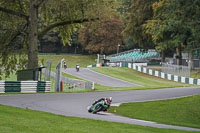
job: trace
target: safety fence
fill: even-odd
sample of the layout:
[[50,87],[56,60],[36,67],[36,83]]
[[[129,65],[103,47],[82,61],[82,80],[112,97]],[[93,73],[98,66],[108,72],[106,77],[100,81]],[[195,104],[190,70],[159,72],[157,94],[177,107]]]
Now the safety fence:
[[51,82],[49,81],[0,81],[0,93],[13,92],[29,93],[44,92],[50,92],[51,84]]
[[144,72],[143,73],[158,77],[169,80],[188,84],[200,85],[200,79],[198,79],[186,77],[176,75],[165,73],[158,71],[150,69],[147,68],[142,65],[137,64],[133,63],[120,63],[120,67],[126,67],[131,68],[140,72]]
[[162,63],[162,72],[175,75],[186,77],[190,77],[190,70],[189,66],[176,65],[172,64]]
[[[94,82],[89,81],[85,81],[76,79],[69,78],[64,76],[61,76],[61,80],[64,84],[64,89],[68,91],[74,90],[78,89],[84,91],[86,89],[92,89],[93,91],[94,87]],[[51,76],[54,78],[56,77],[56,73],[55,72],[51,72]]]
[[69,89],[72,88],[77,88],[75,87],[81,88],[85,88],[92,89],[93,91],[94,87],[94,82],[86,81],[79,80],[75,79],[68,78],[66,77],[62,77],[62,81],[65,83],[69,83],[67,85]]

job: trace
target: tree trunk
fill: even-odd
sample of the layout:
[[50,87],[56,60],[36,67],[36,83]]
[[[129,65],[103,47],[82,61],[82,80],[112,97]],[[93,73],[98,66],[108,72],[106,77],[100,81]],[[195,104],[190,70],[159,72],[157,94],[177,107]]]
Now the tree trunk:
[[177,65],[182,65],[182,49],[180,44],[176,50],[177,54]]
[[35,0],[30,0],[30,9],[29,26],[28,43],[28,68],[33,68],[38,67],[38,43],[37,45],[38,40],[37,23],[37,10]]
[[165,62],[165,54],[164,50],[162,51],[161,52],[161,62]]
[[189,58],[188,65],[190,69],[193,69],[194,68],[193,63],[193,54],[191,49],[189,52]]

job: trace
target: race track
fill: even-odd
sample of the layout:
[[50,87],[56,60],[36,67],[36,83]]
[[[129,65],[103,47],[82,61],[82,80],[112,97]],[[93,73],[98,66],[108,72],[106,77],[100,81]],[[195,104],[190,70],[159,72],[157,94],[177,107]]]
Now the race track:
[[0,95],[0,104],[23,108],[31,109],[34,110],[38,110],[46,112],[50,112],[56,114],[68,116],[72,116],[85,118],[89,118],[99,120],[104,120],[109,121],[126,123],[139,125],[155,127],[160,128],[165,128],[178,129],[185,130],[200,131],[200,129],[189,128],[185,127],[174,126],[145,121],[132,119],[115,115],[109,113],[91,114],[87,112],[87,108],[97,99],[103,97],[113,97],[113,104],[123,103],[130,102],[153,101],[153,100],[168,99],[187,96],[195,95],[200,94],[200,87],[191,87],[189,88],[170,88],[166,89],[144,90],[129,91],[103,92],[80,93],[66,93],[60,94],[62,93],[48,94],[30,94],[8,95]]
[[139,85],[125,81],[111,77],[100,73],[95,72],[87,68],[81,68],[79,72],[76,72],[75,68],[68,68],[65,70],[62,71],[64,72],[80,78],[85,79],[89,81],[91,81],[105,86],[118,87],[133,87],[142,86],[140,85]]

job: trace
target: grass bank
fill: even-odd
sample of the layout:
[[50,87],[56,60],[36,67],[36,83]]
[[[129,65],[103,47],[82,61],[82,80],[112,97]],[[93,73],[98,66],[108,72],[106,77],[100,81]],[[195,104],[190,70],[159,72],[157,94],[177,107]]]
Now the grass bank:
[[[114,67],[110,68],[95,68],[91,70],[108,75],[123,80],[133,83],[138,84],[144,86],[142,87],[123,87],[128,90],[129,89],[148,89],[165,88],[181,87],[186,86],[190,86],[192,85],[184,84],[180,83],[163,79],[153,76],[148,75],[137,71],[132,69],[126,68],[117,68]],[[116,87],[115,89],[117,89]]]
[[12,132],[19,133],[94,133],[101,133],[105,132],[114,133],[170,133],[191,133],[188,131],[173,130],[167,129],[160,129],[156,128],[139,126],[126,124],[118,123],[103,121],[87,119],[78,118],[72,117],[68,117],[46,113],[38,111],[35,111],[27,109],[23,109],[11,107],[0,105],[0,129],[1,133],[14,133]]
[[174,125],[184,126],[191,127],[200,128],[200,95],[196,95],[198,96],[194,96],[188,97],[175,99],[171,100],[153,101],[154,102],[131,103],[123,104],[118,107],[111,107],[110,112],[113,112],[114,108],[118,111],[116,113],[120,115],[132,118],[140,119],[145,120]]

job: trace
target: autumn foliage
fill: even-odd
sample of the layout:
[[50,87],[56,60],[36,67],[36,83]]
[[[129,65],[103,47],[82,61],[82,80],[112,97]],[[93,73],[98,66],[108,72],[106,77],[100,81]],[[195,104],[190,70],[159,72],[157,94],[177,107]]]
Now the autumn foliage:
[[84,25],[79,34],[79,41],[83,48],[89,52],[90,53],[99,53],[104,54],[115,53],[117,49],[118,44],[120,44],[122,47],[121,42],[122,44],[122,38],[121,33],[124,27],[122,20],[118,16],[114,15],[111,17],[105,18],[101,18],[99,22],[90,22]]

